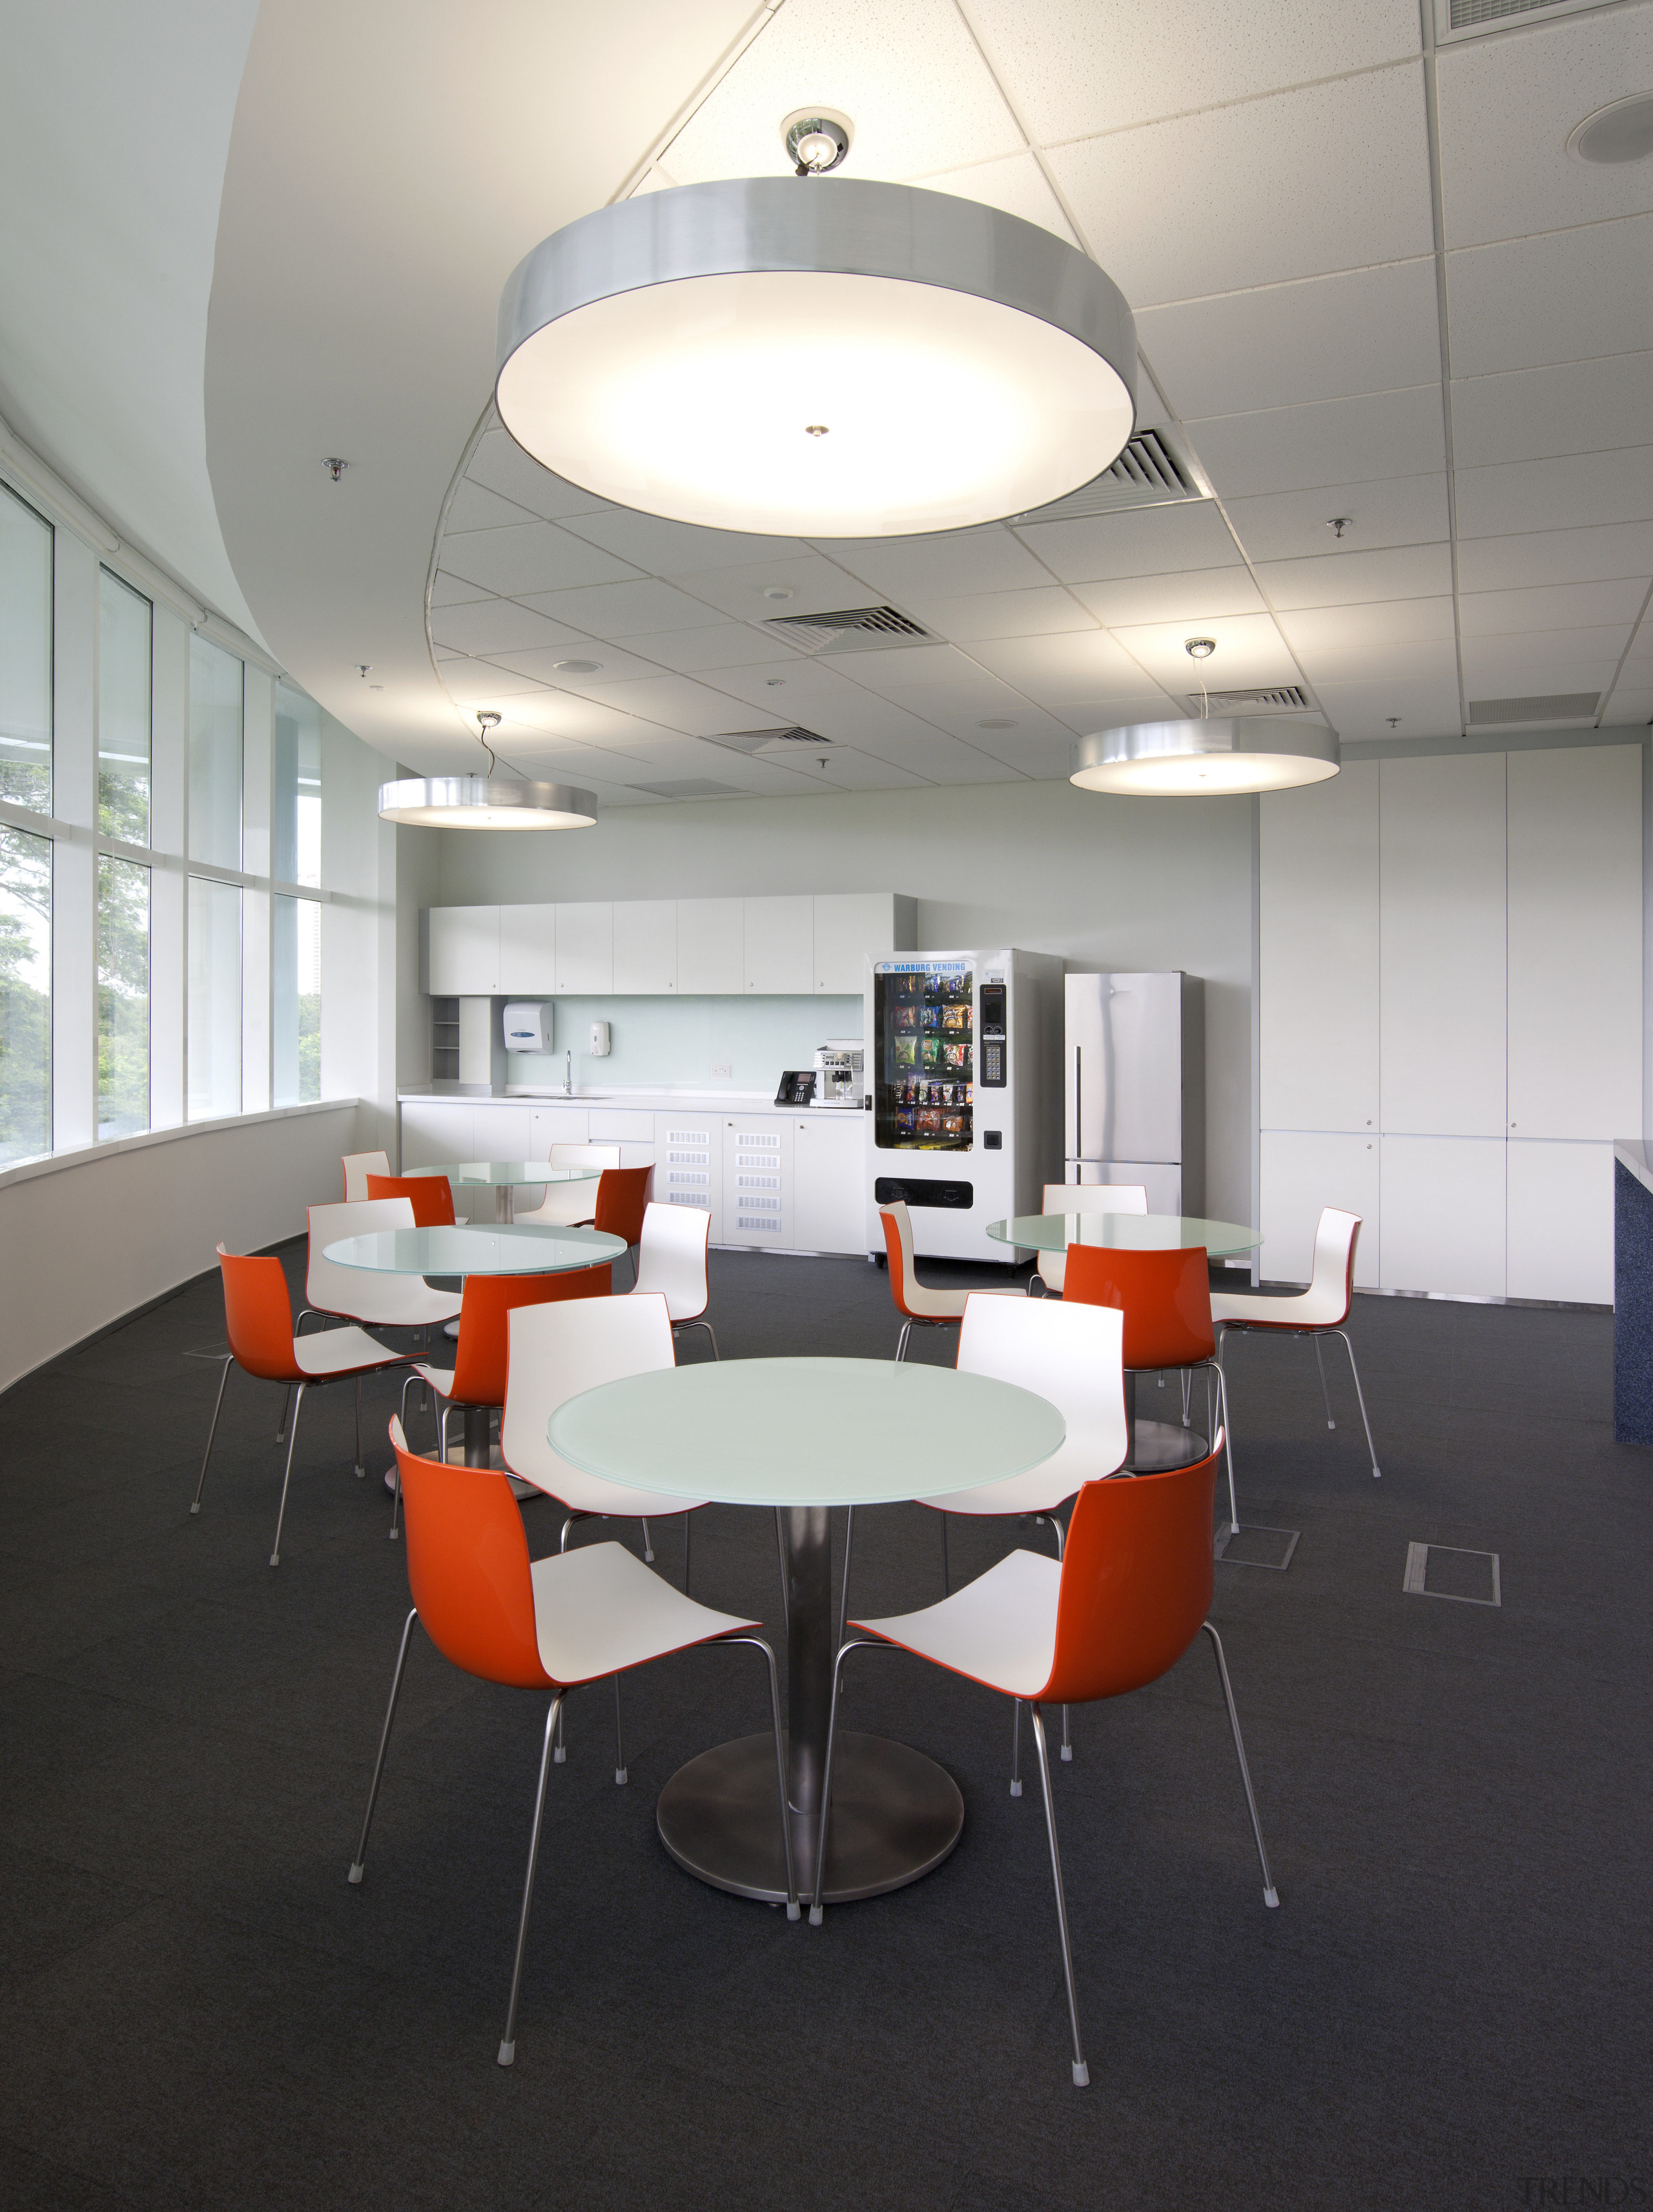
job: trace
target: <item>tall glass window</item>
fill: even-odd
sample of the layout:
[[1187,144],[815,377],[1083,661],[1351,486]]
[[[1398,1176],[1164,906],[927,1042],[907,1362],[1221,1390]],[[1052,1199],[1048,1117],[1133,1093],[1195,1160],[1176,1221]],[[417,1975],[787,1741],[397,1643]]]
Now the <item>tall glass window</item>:
[[148,1128],[149,1117],[149,935],[150,872],[145,867],[106,854],[98,861],[98,1063],[100,1139],[125,1136]]
[[0,798],[49,813],[52,803],[52,526],[0,485]]
[[52,1010],[51,987],[52,846],[50,841],[0,825],[0,1164],[48,1152],[52,1145]]
[[273,760],[274,780],[271,874],[275,880],[309,885],[320,884],[321,755],[320,710],[316,704],[283,683],[276,685]]
[[191,635],[189,754],[189,857],[236,870],[241,866],[243,744],[243,663],[198,634]]
[[198,1121],[238,1114],[241,1107],[242,1041],[241,1031],[241,892],[237,886],[192,876],[188,881],[188,964],[185,1119]]
[[99,828],[104,836],[143,847],[149,844],[151,758],[151,651],[152,611],[150,602],[104,568],[100,573],[98,706]]
[[320,1044],[320,903],[279,894],[272,900],[273,1103],[278,1106],[307,1103],[321,1097]]

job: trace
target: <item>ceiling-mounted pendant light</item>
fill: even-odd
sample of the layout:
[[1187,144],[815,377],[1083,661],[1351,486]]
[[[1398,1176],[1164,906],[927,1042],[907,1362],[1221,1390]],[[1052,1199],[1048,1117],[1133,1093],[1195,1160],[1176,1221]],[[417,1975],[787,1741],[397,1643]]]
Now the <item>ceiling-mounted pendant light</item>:
[[496,775],[495,756],[487,738],[501,717],[495,712],[485,709],[477,714],[481,744],[488,755],[488,773],[398,780],[380,787],[378,809],[381,819],[410,826],[521,830],[555,830],[595,826],[598,803],[593,793],[575,787]]
[[[1124,726],[1085,735],[1075,744],[1071,782],[1087,790],[1128,795],[1162,796],[1234,794],[1275,790],[1326,780],[1340,771],[1338,735],[1328,726],[1278,716],[1211,716],[1206,712],[1198,719]],[[1185,640],[1185,649],[1200,669],[1200,704],[1208,707],[1202,664],[1216,649],[1214,640],[1200,636]]]
[[844,119],[807,111],[791,119],[786,142],[799,175],[700,183],[642,195],[586,216],[544,240],[513,272],[500,304],[496,401],[504,425],[531,454],[561,477],[615,502],[689,523],[757,533],[878,537],[957,529],[1037,507],[1091,480],[1115,460],[1133,429],[1136,347],[1133,316],[1118,289],[1089,258],[1036,224],[951,194],[817,173],[842,159],[849,141]]

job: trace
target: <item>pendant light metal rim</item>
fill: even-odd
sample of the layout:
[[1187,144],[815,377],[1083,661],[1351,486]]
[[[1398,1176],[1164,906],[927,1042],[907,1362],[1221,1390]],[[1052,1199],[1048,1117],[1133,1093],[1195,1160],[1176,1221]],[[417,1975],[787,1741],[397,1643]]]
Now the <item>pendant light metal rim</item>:
[[[397,780],[380,786],[377,806],[380,817],[416,825],[421,813],[489,811],[518,812],[525,817],[520,822],[476,825],[529,829],[556,829],[595,826],[599,805],[594,793],[580,787],[526,779],[471,775]],[[543,823],[531,817],[543,814],[574,818]]]
[[1088,772],[1128,771],[1212,757],[1299,761],[1334,775],[1341,768],[1338,734],[1327,725],[1279,717],[1255,716],[1194,719],[1122,726],[1083,735],[1075,742],[1070,781],[1085,788]]

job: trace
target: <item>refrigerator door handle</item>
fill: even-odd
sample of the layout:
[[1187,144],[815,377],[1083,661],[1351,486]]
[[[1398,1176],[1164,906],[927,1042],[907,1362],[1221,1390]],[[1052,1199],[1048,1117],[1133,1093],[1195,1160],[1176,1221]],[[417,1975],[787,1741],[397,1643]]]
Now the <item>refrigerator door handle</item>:
[[1073,1091],[1074,1096],[1073,1124],[1075,1151],[1083,1151],[1082,1096],[1082,1048],[1076,1043],[1073,1048]]

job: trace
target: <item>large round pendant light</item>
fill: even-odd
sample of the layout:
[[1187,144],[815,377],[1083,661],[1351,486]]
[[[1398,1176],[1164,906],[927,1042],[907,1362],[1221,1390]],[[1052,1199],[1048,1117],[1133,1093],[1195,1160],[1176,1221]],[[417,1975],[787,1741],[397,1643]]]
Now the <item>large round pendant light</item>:
[[1135,326],[1122,295],[1090,258],[1033,223],[953,195],[861,179],[790,177],[723,180],[659,191],[593,212],[543,240],[513,272],[500,304],[496,401],[503,423],[526,451],[561,477],[615,502],[676,520],[731,531],[817,537],[896,535],[961,528],[1037,507],[1089,482],[1115,460],[1134,427]]
[[1340,759],[1337,735],[1324,725],[1306,725],[1290,718],[1225,717],[1133,725],[1082,736],[1074,749],[1072,783],[1091,791],[1145,796],[1211,795],[1265,792],[1322,781],[1340,773]]
[[481,710],[477,714],[480,744],[488,756],[488,773],[396,780],[380,786],[378,808],[380,818],[407,826],[518,830],[556,830],[595,826],[598,811],[595,795],[580,787],[496,774],[495,757],[487,738],[501,718],[496,711]]

